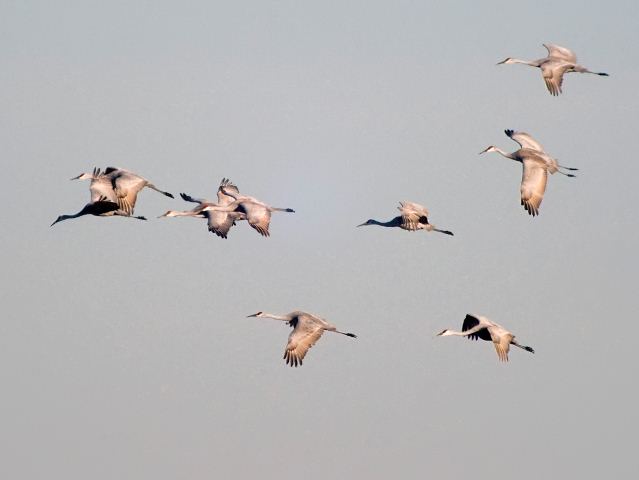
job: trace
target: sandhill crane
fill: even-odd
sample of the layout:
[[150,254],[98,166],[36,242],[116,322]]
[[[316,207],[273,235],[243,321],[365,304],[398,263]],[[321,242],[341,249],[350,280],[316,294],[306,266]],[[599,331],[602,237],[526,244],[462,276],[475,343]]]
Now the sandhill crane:
[[575,175],[563,172],[559,169],[571,170],[573,171],[578,169],[559,165],[557,161],[544,152],[540,144],[529,135],[524,132],[515,132],[511,130],[505,130],[505,134],[519,144],[522,148],[509,154],[495,146],[489,146],[479,154],[490,152],[497,152],[505,157],[522,163],[522,177],[520,189],[521,199],[521,204],[530,215],[535,216],[539,214],[539,208],[545,192],[547,182],[548,172],[553,173],[558,172],[569,177],[575,177]]
[[279,211],[292,213],[296,212],[290,208],[284,208],[272,207],[252,197],[240,195],[239,193],[225,187],[221,187],[222,193],[233,198],[235,201],[225,206],[208,206],[204,207],[204,211],[220,211],[227,212],[236,211],[245,214],[247,220],[250,226],[263,236],[267,237],[270,235],[269,230],[270,221],[272,212]]
[[394,218],[387,222],[381,222],[371,218],[357,227],[375,225],[386,227],[398,227],[405,230],[412,231],[420,230],[433,231],[449,235],[454,235],[451,231],[438,229],[433,225],[428,222],[429,211],[423,206],[412,202],[399,202],[399,208],[401,215]]
[[184,193],[179,193],[183,200],[199,204],[190,211],[175,211],[169,210],[158,218],[165,217],[188,216],[202,218],[207,218],[209,231],[226,240],[229,231],[236,221],[246,219],[245,213],[235,211],[205,210],[206,206],[227,206],[236,200],[222,192],[222,188],[226,188],[232,191],[239,193],[237,186],[232,183],[229,179],[223,178],[218,189],[217,194],[218,202],[216,203],[206,199],[198,198],[194,198]]
[[319,339],[325,331],[334,332],[354,338],[358,337],[355,334],[338,331],[336,327],[319,317],[310,313],[300,311],[296,311],[283,315],[278,315],[262,312],[261,311],[246,317],[270,318],[287,322],[293,329],[289,336],[287,345],[283,357],[288,365],[296,367],[302,365],[305,356],[307,352]]
[[[101,175],[110,181],[117,202],[121,210],[128,214],[133,214],[138,193],[145,187],[155,190],[171,198],[174,198],[172,194],[161,190],[144,178],[132,172],[120,168],[112,167],[107,167]],[[87,179],[94,180],[96,169],[93,174],[85,173],[73,178],[82,180]]]
[[436,335],[441,336],[449,336],[454,335],[461,336],[465,336],[473,340],[480,338],[487,341],[492,341],[496,350],[499,360],[507,362],[508,360],[509,345],[514,345],[529,352],[534,353],[533,348],[519,344],[515,339],[513,334],[500,325],[483,316],[467,314],[463,322],[461,332],[446,329]]
[[111,182],[107,175],[99,171],[101,170],[95,167],[91,174],[82,174],[70,180],[91,178],[90,189],[91,198],[90,202],[86,204],[80,212],[70,215],[61,215],[50,225],[52,226],[61,221],[86,215],[105,216],[120,216],[129,217],[141,220],[147,220],[142,216],[133,217],[128,213],[122,210],[118,204],[116,196],[111,186]]
[[525,132],[517,132],[507,128],[504,132],[507,136],[520,145],[521,148],[533,150],[539,153],[546,163],[548,167],[548,171],[552,174],[557,173],[570,177],[575,177],[575,175],[566,173],[560,170],[578,171],[578,168],[567,167],[558,164],[557,160],[549,156],[539,142],[536,141],[532,136]]
[[540,68],[547,88],[551,95],[556,96],[562,93],[563,74],[573,72],[595,74],[601,76],[610,76],[606,73],[602,72],[594,72],[576,63],[577,59],[575,53],[564,47],[552,44],[542,44],[548,50],[548,56],[544,58],[532,61],[521,60],[509,57],[497,64],[511,64],[518,63]]

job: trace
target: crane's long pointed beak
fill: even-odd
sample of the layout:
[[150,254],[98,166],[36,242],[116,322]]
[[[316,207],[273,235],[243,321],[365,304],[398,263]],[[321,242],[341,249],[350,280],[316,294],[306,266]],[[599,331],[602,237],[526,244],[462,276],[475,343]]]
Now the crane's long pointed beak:
[[253,315],[249,315],[245,318],[257,317],[257,314],[251,314]]
[[356,227],[366,226],[366,223],[361,223],[363,224],[356,225]]

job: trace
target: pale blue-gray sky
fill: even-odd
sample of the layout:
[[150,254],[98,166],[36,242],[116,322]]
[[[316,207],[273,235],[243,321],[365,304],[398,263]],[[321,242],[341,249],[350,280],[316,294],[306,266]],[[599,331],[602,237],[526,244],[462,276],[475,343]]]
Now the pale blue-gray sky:
[[[637,470],[634,432],[638,424],[637,362],[631,337],[636,313],[637,228],[633,182],[639,172],[632,148],[639,114],[639,8],[636,2],[389,2],[353,1],[293,2],[5,2],[0,3],[0,143],[3,147],[2,321],[0,325],[0,377],[3,385],[0,477],[7,478],[408,478],[627,478]],[[144,190],[135,211],[151,221],[88,217],[48,227],[59,214],[77,212],[89,198],[87,182],[68,182],[73,175],[109,164],[130,168],[168,191],[211,197],[223,175],[237,182],[242,191],[298,213],[274,217],[269,240],[240,224],[225,242],[207,233],[202,220],[154,218],[184,203]],[[581,168],[579,178],[551,177],[539,218],[531,219],[519,205],[520,166],[494,155],[476,155],[489,144],[515,150],[503,129],[527,130],[564,164]],[[244,317],[259,310],[281,313],[298,308],[315,311],[359,339],[326,334],[298,370],[286,367],[281,358],[289,329],[275,321]],[[560,98],[548,95],[538,70],[519,65],[494,66],[507,56],[531,59],[544,57],[543,41],[573,47],[583,65],[612,74],[609,78],[569,74]],[[509,365],[500,364],[491,345],[433,336],[444,327],[459,328],[466,312],[485,314],[508,327],[538,353],[512,352]],[[427,204],[433,223],[455,231],[455,237],[354,226],[369,218],[390,219],[400,199]]]

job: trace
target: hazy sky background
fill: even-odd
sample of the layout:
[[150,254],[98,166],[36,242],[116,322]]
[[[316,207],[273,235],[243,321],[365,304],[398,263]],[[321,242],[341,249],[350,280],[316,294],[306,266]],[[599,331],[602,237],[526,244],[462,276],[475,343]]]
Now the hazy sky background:
[[[3,153],[2,317],[0,332],[2,479],[392,478],[628,478],[637,472],[637,357],[634,337],[637,311],[637,159],[634,150],[639,112],[639,4],[635,2],[423,2],[419,1],[89,2],[2,1],[0,5],[0,141]],[[69,182],[70,177],[112,164],[134,170],[167,191],[212,197],[222,176],[230,177],[244,192],[297,213],[274,215],[268,240],[242,223],[223,241],[207,232],[204,220],[154,218],[164,212],[189,206],[146,189],[140,194],[135,211],[150,221],[87,217],[48,227],[59,214],[78,212],[89,199],[88,182]],[[502,133],[505,128],[528,131],[565,165],[580,167],[579,178],[551,177],[539,218],[530,218],[519,204],[520,166],[496,155],[476,155],[491,143],[512,152],[517,146]],[[289,329],[277,321],[244,317],[259,310],[282,314],[298,308],[317,313],[359,339],[326,334],[308,355],[302,368],[290,369],[281,360]],[[508,56],[532,60],[545,56],[544,41],[575,49],[583,65],[612,76],[566,75],[563,97],[550,97],[537,69],[519,65],[494,66]],[[491,344],[433,336],[446,327],[459,329],[466,312],[484,314],[507,327],[537,352],[512,351],[510,364],[500,364]],[[427,204],[433,224],[455,231],[455,236],[355,226],[369,218],[390,220],[400,199]]]

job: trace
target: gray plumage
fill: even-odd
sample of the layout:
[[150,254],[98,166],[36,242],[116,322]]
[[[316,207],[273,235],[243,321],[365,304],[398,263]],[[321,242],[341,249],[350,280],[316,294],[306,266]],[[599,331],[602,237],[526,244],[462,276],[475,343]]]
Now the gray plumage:
[[565,170],[576,171],[576,168],[562,166],[558,164],[557,160],[551,157],[544,151],[542,146],[531,136],[524,132],[516,132],[512,130],[504,130],[505,134],[519,144],[521,148],[513,153],[506,152],[495,146],[490,146],[479,153],[496,152],[507,158],[514,160],[522,164],[522,178],[520,186],[520,200],[526,211],[533,217],[539,215],[539,208],[544,196],[548,177],[548,173],[560,173],[568,177],[575,177],[575,175],[561,171]]
[[462,332],[446,329],[436,335],[441,336],[449,336],[453,335],[460,336],[465,336],[472,340],[476,340],[481,339],[487,341],[492,341],[500,361],[507,362],[510,345],[514,345],[531,353],[535,351],[530,347],[519,344],[513,334],[500,325],[483,316],[467,314],[462,325]]
[[429,223],[428,219],[429,213],[426,207],[413,202],[404,201],[399,203],[400,216],[395,217],[389,221],[385,222],[381,222],[371,218],[357,227],[373,225],[387,227],[397,227],[409,231],[415,231],[420,230],[433,231],[449,235],[454,235],[451,231],[438,229],[433,225]]
[[356,338],[356,334],[338,331],[335,326],[318,316],[302,311],[296,311],[283,315],[278,315],[262,312],[260,311],[247,317],[270,318],[287,322],[293,329],[289,335],[288,342],[284,354],[284,358],[287,364],[293,367],[301,366],[308,350],[316,343],[325,331],[334,332],[354,338]]
[[608,74],[603,72],[594,72],[589,70],[581,65],[577,64],[577,58],[575,53],[568,49],[554,44],[542,44],[548,51],[547,57],[533,61],[521,60],[509,57],[497,64],[511,64],[518,63],[540,68],[547,88],[551,95],[556,96],[562,93],[563,74],[574,72],[595,74],[601,76],[608,76]]

